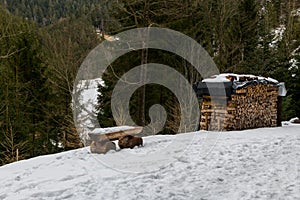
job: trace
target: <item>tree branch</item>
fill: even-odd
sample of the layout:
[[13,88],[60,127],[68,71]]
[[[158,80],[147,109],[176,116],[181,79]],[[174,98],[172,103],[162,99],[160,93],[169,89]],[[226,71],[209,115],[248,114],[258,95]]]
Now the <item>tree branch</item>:
[[9,51],[6,55],[0,56],[0,59],[6,59],[10,57],[19,52],[23,51],[23,50],[27,48],[23,48],[19,50],[17,50],[15,51],[10,53]]

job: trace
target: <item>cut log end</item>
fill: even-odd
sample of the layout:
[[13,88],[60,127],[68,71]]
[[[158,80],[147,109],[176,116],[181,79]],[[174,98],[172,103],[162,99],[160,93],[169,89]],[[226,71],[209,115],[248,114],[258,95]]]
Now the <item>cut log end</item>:
[[130,135],[126,135],[128,136],[121,137],[119,140],[118,144],[121,149],[127,148],[131,148],[131,149],[135,147],[136,146],[143,146],[143,139],[140,137]]
[[116,146],[114,142],[109,141],[105,142],[101,141],[103,142],[98,142],[92,141],[91,145],[90,146],[91,153],[104,154],[111,150],[116,150]]

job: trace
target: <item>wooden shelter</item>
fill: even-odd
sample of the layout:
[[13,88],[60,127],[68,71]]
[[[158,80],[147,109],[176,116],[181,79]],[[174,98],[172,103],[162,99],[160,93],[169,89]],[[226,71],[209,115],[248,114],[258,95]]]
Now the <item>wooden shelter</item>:
[[222,74],[206,79],[196,85],[196,91],[199,98],[202,99],[200,129],[203,130],[224,131],[239,130],[266,127],[275,127],[281,124],[280,114],[281,112],[281,96],[285,96],[286,92],[284,85],[273,79],[250,75]]

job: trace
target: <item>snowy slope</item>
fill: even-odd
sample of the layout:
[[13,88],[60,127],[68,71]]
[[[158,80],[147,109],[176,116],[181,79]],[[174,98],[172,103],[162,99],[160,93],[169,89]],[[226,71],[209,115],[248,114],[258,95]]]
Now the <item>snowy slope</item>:
[[78,113],[77,120],[80,121],[80,127],[78,130],[83,143],[85,144],[85,143],[88,138],[88,132],[89,132],[95,128],[96,120],[97,122],[96,105],[97,105],[98,85],[100,85],[104,86],[104,82],[102,79],[98,78],[98,79],[87,80],[83,80],[78,83],[77,88],[79,95],[79,100],[80,106],[77,110]]
[[[58,199],[87,200],[100,199],[175,199],[259,199],[300,199],[300,126],[294,125],[289,125],[281,128],[271,128],[243,131],[217,133],[213,132],[202,132],[183,134],[175,136],[153,136],[145,138],[145,146],[140,148],[124,150],[117,152],[110,152],[105,155],[95,155],[90,153],[88,148],[52,155],[43,156],[0,167],[0,199],[11,200],[24,199]],[[128,155],[145,158],[137,163],[132,158],[127,159]],[[173,143],[180,144],[191,144],[178,148],[170,148]],[[146,159],[152,155],[156,155],[157,159]],[[134,173],[136,169],[139,173]]]

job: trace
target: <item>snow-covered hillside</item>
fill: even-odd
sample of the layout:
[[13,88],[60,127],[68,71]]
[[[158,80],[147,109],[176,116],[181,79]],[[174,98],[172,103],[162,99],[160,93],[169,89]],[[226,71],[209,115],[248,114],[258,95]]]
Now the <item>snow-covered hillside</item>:
[[80,122],[80,127],[78,127],[78,130],[83,143],[85,144],[85,143],[88,138],[88,132],[96,128],[95,126],[97,119],[96,109],[97,101],[97,95],[98,85],[104,85],[104,81],[102,79],[98,78],[99,79],[85,80],[81,80],[77,86],[77,90],[79,97],[79,102],[77,102],[81,105],[77,105],[73,108],[76,108],[77,114],[77,121]]
[[[110,152],[105,155],[95,155],[90,153],[88,148],[52,155],[44,156],[7,165],[0,168],[0,199],[6,200],[57,199],[80,199],[97,200],[122,199],[126,200],[133,199],[226,199],[300,199],[300,125],[288,125],[280,128],[271,128],[243,131],[217,133],[204,131],[173,136],[153,136],[144,138],[145,146],[140,148],[124,150],[117,152]],[[180,150],[177,148],[170,148],[174,142],[181,144],[191,144]],[[136,162],[132,159],[127,159],[127,155],[143,157],[142,161]],[[146,159],[152,155],[157,155],[158,159]],[[135,169],[141,173],[134,173]]]

